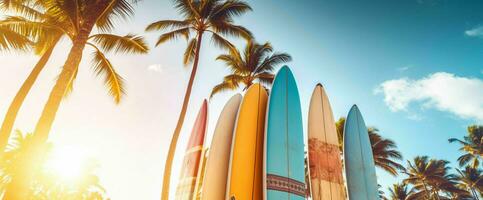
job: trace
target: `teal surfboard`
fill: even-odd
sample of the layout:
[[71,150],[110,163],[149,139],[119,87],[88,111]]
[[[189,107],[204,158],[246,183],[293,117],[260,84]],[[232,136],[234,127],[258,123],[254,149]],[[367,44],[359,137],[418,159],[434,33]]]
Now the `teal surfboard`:
[[349,199],[366,200],[378,200],[378,189],[374,162],[372,150],[367,129],[362,116],[357,106],[355,104],[351,109],[346,119],[344,130],[344,156],[347,186],[348,195]]
[[272,88],[270,92],[266,118],[266,132],[264,164],[264,190],[265,200],[304,200],[306,191],[304,169],[304,150],[302,120],[299,95],[296,83],[292,73],[288,67],[285,66],[280,69],[275,78]]

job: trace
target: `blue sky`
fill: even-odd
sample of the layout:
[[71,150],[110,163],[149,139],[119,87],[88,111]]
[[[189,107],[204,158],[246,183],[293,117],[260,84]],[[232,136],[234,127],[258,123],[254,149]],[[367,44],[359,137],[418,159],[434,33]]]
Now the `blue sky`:
[[[405,159],[410,159],[417,155],[428,155],[435,158],[450,160],[453,165],[459,155],[458,146],[447,142],[450,137],[463,137],[466,132],[466,126],[483,121],[483,4],[475,1],[459,4],[455,1],[420,0],[392,2],[384,1],[310,1],[269,0],[263,1],[248,1],[255,10],[235,21],[250,29],[259,42],[270,41],[276,50],[290,53],[294,60],[289,64],[296,77],[301,96],[302,110],[306,121],[309,98],[315,85],[319,82],[326,87],[336,118],[346,115],[353,103],[358,105],[368,125],[379,128],[382,135],[396,142]],[[119,106],[115,106],[107,95],[101,79],[94,78],[90,65],[87,48],[74,92],[62,105],[50,138],[55,145],[81,149],[90,156],[100,160],[99,175],[112,199],[159,199],[163,164],[189,75],[189,68],[184,68],[181,62],[186,42],[181,40],[152,49],[149,55],[137,56],[110,56],[113,63],[127,81],[127,97]],[[203,99],[208,97],[212,87],[220,81],[227,71],[221,63],[213,59],[222,52],[211,46],[208,39],[203,43],[199,72],[196,80],[188,115],[179,144],[178,155],[182,154],[194,119]],[[57,50],[29,97],[15,127],[27,131],[32,131],[36,121],[60,67],[64,61],[69,43],[65,41]],[[33,55],[17,53],[1,53],[2,66],[0,72],[0,112],[5,113],[10,100],[37,59]],[[116,32],[121,34],[134,33],[145,35],[151,44],[155,43],[158,33],[143,33],[145,26],[155,20],[179,18],[170,1],[154,1],[146,0],[136,5],[136,16],[127,22],[122,22]],[[209,138],[223,105],[233,93],[227,92],[210,99]],[[379,181],[385,188],[397,180],[379,170]],[[172,177],[177,178],[180,171],[176,168]],[[235,40],[238,46],[243,47],[243,41]],[[179,155],[176,164],[181,161]]]

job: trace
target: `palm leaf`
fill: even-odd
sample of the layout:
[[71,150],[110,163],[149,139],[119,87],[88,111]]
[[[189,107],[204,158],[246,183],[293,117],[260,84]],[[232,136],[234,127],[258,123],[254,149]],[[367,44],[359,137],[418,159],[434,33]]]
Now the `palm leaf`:
[[124,53],[128,53],[146,54],[149,50],[149,48],[143,37],[129,34],[125,36],[120,36],[112,34],[98,34],[88,37],[93,41],[101,48],[107,52]]
[[96,22],[96,26],[102,31],[104,32],[111,31],[114,27],[114,20],[118,19],[122,19],[124,20],[133,15],[134,15],[134,9],[131,3],[135,3],[138,1],[134,1],[130,2],[125,0],[112,0],[112,1],[109,5],[99,17]]
[[240,16],[245,13],[252,10],[252,8],[246,3],[241,1],[235,0],[228,0],[221,4],[217,5],[214,9],[213,7],[213,13],[211,17],[213,21],[231,21],[233,17],[238,16]]
[[230,51],[231,52],[237,51],[235,46],[221,36],[213,32],[211,37],[212,41],[215,45],[216,46],[222,49],[225,49]]
[[175,20],[163,20],[159,21],[149,24],[145,30],[148,31],[164,30],[169,29],[174,29],[185,28],[190,25],[190,21],[186,20],[185,21]]
[[33,43],[26,37],[23,35],[19,34],[12,30],[0,27],[0,50],[20,50],[25,51],[29,49]]
[[198,17],[201,15],[199,13],[193,4],[193,1],[191,0],[174,0],[174,7],[183,15],[187,18],[191,18]]
[[95,45],[88,43],[90,46],[94,47],[95,50],[93,54],[93,61],[92,59],[93,68],[97,76],[104,76],[104,82],[108,89],[109,93],[114,99],[115,103],[120,103],[121,99],[125,94],[124,84],[124,80],[116,71],[109,60],[105,56]]
[[187,39],[189,38],[190,30],[190,28],[184,28],[180,29],[163,34],[159,37],[157,43],[156,41],[156,46],[157,46],[167,41],[171,40],[175,40],[179,38],[180,37],[184,37]]
[[184,54],[183,63],[186,65],[190,63],[194,60],[196,52],[197,44],[197,39],[191,39],[186,49]]
[[212,22],[214,32],[219,33],[226,36],[241,37],[242,37],[247,40],[249,40],[253,39],[253,34],[247,29],[241,26],[235,25],[229,23],[223,22]]
[[215,86],[212,90],[211,95],[210,93],[210,98],[211,98],[216,94],[225,91],[230,90],[234,90],[238,88],[238,84],[237,84],[234,82],[227,82],[225,81]]

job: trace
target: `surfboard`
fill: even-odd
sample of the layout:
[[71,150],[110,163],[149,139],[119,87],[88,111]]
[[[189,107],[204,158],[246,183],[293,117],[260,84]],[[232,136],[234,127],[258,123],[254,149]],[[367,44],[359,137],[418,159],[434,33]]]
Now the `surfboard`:
[[223,200],[226,195],[226,190],[230,153],[232,145],[233,133],[237,115],[242,98],[240,94],[234,95],[236,96],[231,97],[222,110],[215,128],[213,137],[207,160],[204,182],[202,189],[201,198],[203,200]]
[[280,69],[275,78],[270,95],[269,100],[267,114],[266,139],[264,165],[264,194],[266,200],[304,200],[306,193],[304,159],[304,149],[302,120],[299,95],[295,80],[292,73],[288,67],[285,66]]
[[367,129],[362,116],[357,106],[355,104],[351,109],[346,119],[344,130],[344,157],[348,195],[349,199],[368,200],[378,200],[378,188],[376,176],[375,167],[371,146]]
[[268,97],[264,88],[259,84],[253,84],[247,91],[241,104],[237,119],[232,148],[227,189],[227,195],[225,199],[234,200],[260,200],[263,198],[262,185],[263,147],[266,109],[266,104]]
[[201,199],[201,195],[202,189],[204,185],[206,167],[207,161],[207,157],[209,149],[208,148],[204,148],[201,156],[202,158],[200,162],[201,162],[199,169],[199,174],[197,178],[196,185],[194,193],[195,195],[194,200],[199,200]]
[[338,138],[335,123],[333,116],[332,111],[328,97],[322,85],[318,83],[312,94],[310,102],[308,117],[308,158],[310,175],[309,177],[310,181],[311,195],[313,200],[346,200],[343,179],[343,168],[341,160],[341,152],[339,149]]
[[181,172],[175,195],[175,199],[180,200],[193,200],[194,194],[197,184],[198,177],[200,170],[200,166],[202,157],[203,149],[203,145],[205,138],[208,114],[208,107],[207,102],[208,101],[204,100],[196,119],[190,136],[181,167]]

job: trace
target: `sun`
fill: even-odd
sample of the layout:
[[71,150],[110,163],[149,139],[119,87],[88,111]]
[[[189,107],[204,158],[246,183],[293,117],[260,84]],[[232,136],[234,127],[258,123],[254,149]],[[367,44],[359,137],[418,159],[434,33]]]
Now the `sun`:
[[79,178],[82,174],[82,170],[87,160],[86,153],[79,149],[71,147],[63,147],[59,148],[54,148],[47,161],[45,166],[47,170],[62,179],[69,181],[74,181]]

